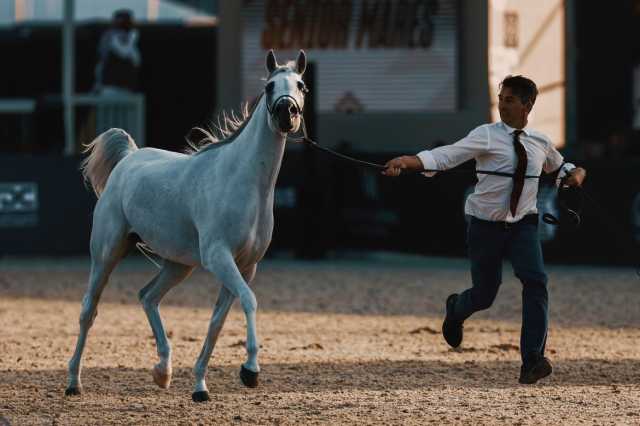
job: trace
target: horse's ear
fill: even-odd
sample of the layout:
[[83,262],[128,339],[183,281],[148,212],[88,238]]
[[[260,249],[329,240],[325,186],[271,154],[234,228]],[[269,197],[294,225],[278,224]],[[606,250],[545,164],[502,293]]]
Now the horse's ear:
[[275,55],[273,49],[270,49],[267,55],[266,60],[266,68],[269,74],[271,74],[278,66]]
[[305,51],[301,49],[297,58],[296,63],[296,68],[297,72],[301,75],[305,72],[307,63]]

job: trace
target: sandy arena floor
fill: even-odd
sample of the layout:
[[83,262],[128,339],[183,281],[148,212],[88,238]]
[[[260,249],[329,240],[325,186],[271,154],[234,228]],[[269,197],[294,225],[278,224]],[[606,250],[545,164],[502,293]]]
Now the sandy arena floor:
[[632,269],[550,266],[551,324],[547,353],[554,363],[555,375],[533,386],[519,385],[520,286],[506,265],[504,285],[494,306],[466,323],[463,349],[452,352],[439,334],[445,296],[466,287],[469,280],[466,259],[440,259],[377,254],[357,258],[311,262],[269,259],[260,265],[254,285],[259,304],[258,329],[261,340],[261,385],[256,389],[243,388],[238,378],[239,365],[244,361],[245,320],[236,301],[211,359],[207,380],[212,400],[203,404],[192,403],[192,368],[203,341],[219,286],[210,276],[200,270],[166,297],[161,312],[173,346],[174,377],[170,390],[158,389],[149,374],[157,359],[154,339],[143,311],[136,299],[137,291],[153,277],[155,267],[136,257],[118,267],[103,295],[85,353],[83,374],[84,394],[80,397],[64,397],[66,366],[75,344],[81,300],[88,275],[88,259],[30,260],[0,260],[0,425],[45,424],[446,424],[640,424],[640,281]]

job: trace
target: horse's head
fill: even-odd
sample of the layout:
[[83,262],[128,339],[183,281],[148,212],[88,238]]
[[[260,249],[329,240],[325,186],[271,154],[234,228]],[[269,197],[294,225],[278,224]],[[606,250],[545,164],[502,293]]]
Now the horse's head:
[[284,134],[291,132],[297,132],[301,124],[301,118],[304,107],[304,94],[308,91],[301,77],[306,69],[306,55],[301,49],[295,62],[282,66],[278,66],[273,50],[269,50],[266,59],[266,68],[269,74],[265,89],[265,99],[269,114],[269,125],[272,130]]

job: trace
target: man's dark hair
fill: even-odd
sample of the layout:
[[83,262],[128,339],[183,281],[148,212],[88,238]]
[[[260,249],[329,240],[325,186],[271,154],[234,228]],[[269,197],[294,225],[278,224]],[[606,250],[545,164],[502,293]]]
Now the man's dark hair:
[[513,94],[519,97],[522,103],[525,104],[529,101],[531,101],[532,105],[535,104],[536,98],[538,94],[538,90],[536,84],[532,80],[521,75],[511,76],[513,75],[507,75],[500,84],[500,88],[505,87],[510,88]]

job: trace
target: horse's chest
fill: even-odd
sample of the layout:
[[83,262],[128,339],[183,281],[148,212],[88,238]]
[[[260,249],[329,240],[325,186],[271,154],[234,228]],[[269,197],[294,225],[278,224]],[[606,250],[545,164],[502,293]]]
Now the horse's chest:
[[245,222],[243,229],[242,236],[238,242],[238,257],[245,258],[250,263],[254,262],[261,259],[270,244],[273,230],[273,215],[272,211],[260,210],[250,219]]

